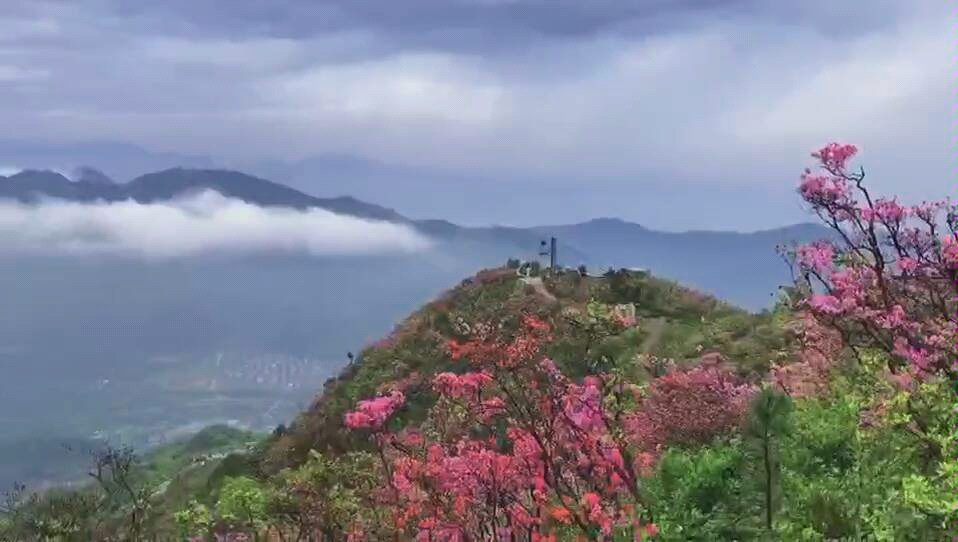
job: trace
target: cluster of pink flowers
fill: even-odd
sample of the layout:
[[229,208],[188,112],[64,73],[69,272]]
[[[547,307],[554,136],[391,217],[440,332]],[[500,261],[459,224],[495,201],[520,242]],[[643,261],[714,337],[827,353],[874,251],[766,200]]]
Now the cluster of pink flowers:
[[813,153],[812,156],[820,161],[828,170],[833,171],[840,172],[845,170],[848,161],[857,154],[858,148],[854,145],[837,143],[833,142]]
[[703,364],[689,369],[675,370],[653,381],[646,397],[642,400],[638,409],[629,418],[629,429],[638,444],[651,452],[657,452],[668,444],[703,443],[738,426],[746,411],[749,399],[755,388],[716,364]]
[[839,357],[844,345],[839,332],[826,326],[812,314],[806,311],[801,316],[801,320],[789,328],[800,344],[797,359],[782,365],[776,365],[771,368],[771,381],[792,397],[799,397],[822,394],[828,388],[830,372]]
[[[419,431],[408,431],[378,439],[391,485],[381,501],[395,512],[395,529],[419,539],[454,540],[484,532],[547,542],[554,539],[551,530],[558,523],[593,525],[610,534],[615,527],[633,526],[641,536],[649,537],[656,531],[622,507],[623,499],[637,501],[639,472],[646,475],[655,462],[654,455],[617,438],[610,421],[613,417],[602,400],[610,390],[602,377],[590,377],[580,384],[567,379],[552,361],[541,356],[543,337],[548,337],[549,327],[539,320],[528,319],[522,332],[508,340],[486,335],[468,343],[451,345],[451,352],[468,359],[475,370],[461,374],[441,373],[432,380],[440,399],[430,412],[430,427],[441,432],[426,438]],[[393,402],[362,402],[358,410],[347,415],[349,426],[381,426]],[[491,437],[478,437],[469,429],[491,428],[493,421],[504,422],[508,446]],[[565,503],[559,512],[550,508],[555,502]]]
[[945,236],[942,241],[942,250],[943,262],[950,270],[958,270],[958,240],[953,236]]
[[[862,184],[863,173],[851,175],[846,172],[847,161],[857,152],[855,146],[832,143],[814,154],[827,175],[817,175],[806,169],[799,191],[820,217],[840,234],[841,246],[822,242],[799,248],[795,259],[799,267],[814,274],[820,286],[804,305],[810,314],[826,323],[859,335],[865,330],[886,352],[908,363],[905,369],[922,378],[943,370],[954,349],[941,332],[951,319],[952,301],[958,294],[958,241],[953,224],[949,224],[950,233],[940,234],[939,213],[948,208],[947,201],[927,202],[911,207],[901,205],[895,198],[872,198]],[[852,184],[861,196],[862,204],[851,192]]]
[[880,221],[886,224],[898,224],[912,213],[912,210],[902,206],[894,199],[886,199],[882,198],[875,201],[873,206],[859,209],[859,214],[862,219],[867,222]]
[[826,205],[833,205],[845,202],[850,194],[850,189],[846,180],[840,177],[828,176],[814,174],[809,172],[803,175],[800,187],[800,191],[802,195],[806,200]]
[[353,429],[370,429],[377,430],[382,428],[386,422],[405,402],[405,395],[399,391],[395,391],[389,394],[360,402],[357,409],[346,414],[344,422],[347,427]]
[[587,377],[581,386],[571,383],[567,384],[567,393],[563,400],[565,414],[574,427],[585,431],[591,431],[601,427],[603,423],[602,416],[603,412],[601,382],[597,377]]
[[441,394],[456,398],[479,397],[480,390],[492,381],[492,377],[487,371],[478,371],[462,374],[456,374],[448,372],[440,373],[435,376],[433,382],[434,389]]
[[798,262],[802,265],[814,270],[816,273],[826,273],[831,269],[834,264],[835,251],[833,246],[830,242],[824,241],[819,241],[806,245],[800,246],[797,252]]

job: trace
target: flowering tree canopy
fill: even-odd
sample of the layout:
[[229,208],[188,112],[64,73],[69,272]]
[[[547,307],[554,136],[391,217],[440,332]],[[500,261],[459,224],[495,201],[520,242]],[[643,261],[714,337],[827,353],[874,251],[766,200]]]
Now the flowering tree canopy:
[[889,353],[894,361],[889,368],[894,373],[903,373],[919,379],[954,370],[948,363],[954,358],[955,316],[955,298],[958,293],[958,236],[955,213],[947,200],[904,206],[894,198],[875,198],[864,186],[865,170],[851,171],[847,162],[858,153],[855,146],[832,143],[812,155],[819,161],[820,171],[805,170],[798,191],[823,222],[834,231],[834,238],[799,247],[792,255],[808,295],[801,306],[818,322],[840,332],[847,346],[879,348]]
[[425,540],[552,540],[561,529],[574,528],[601,539],[626,530],[640,539],[655,533],[655,526],[642,516],[641,479],[649,473],[664,445],[706,441],[740,424],[751,388],[718,363],[667,373],[645,390],[606,373],[587,377],[581,383],[570,380],[541,351],[552,330],[545,321],[526,316],[522,332],[508,340],[492,331],[494,326],[473,326],[479,331],[471,341],[448,343],[451,357],[467,362],[464,372],[442,372],[433,377],[433,387],[439,398],[423,427],[393,433],[383,429],[385,419],[397,409],[403,396],[397,391],[361,403],[356,411],[346,414],[346,424],[353,428],[370,430],[378,445],[390,486],[381,496],[381,505],[394,508],[395,532]]

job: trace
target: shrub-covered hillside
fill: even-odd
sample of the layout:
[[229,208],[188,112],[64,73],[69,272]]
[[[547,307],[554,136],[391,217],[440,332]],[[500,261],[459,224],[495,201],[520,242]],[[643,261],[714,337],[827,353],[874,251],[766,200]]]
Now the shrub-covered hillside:
[[958,215],[943,202],[910,207],[868,194],[861,174],[846,169],[855,147],[832,144],[816,154],[823,172],[804,174],[799,193],[838,238],[783,251],[799,278],[772,312],[753,315],[645,273],[621,271],[594,278],[574,272],[544,272],[528,278],[509,268],[483,271],[409,317],[391,335],[360,353],[338,378],[329,381],[309,409],[256,446],[205,459],[205,471],[178,461],[188,446],[152,456],[153,469],[129,469],[131,455],[109,453],[96,462],[96,486],[84,492],[50,494],[10,505],[0,521],[0,536],[13,540],[211,540],[228,536],[254,540],[487,542],[780,540],[785,541],[865,540],[930,542],[952,540],[958,523],[958,469],[954,420],[956,309],[958,305]]
[[[570,372],[582,376],[616,360],[629,359],[638,368],[655,360],[670,360],[688,365],[710,351],[735,360],[742,375],[767,370],[768,364],[786,350],[786,339],[781,314],[754,315],[720,302],[715,299],[644,273],[621,270],[607,276],[591,277],[568,271],[526,279],[507,267],[482,271],[407,318],[389,336],[364,350],[338,378],[331,379],[311,407],[286,428],[281,427],[263,462],[269,472],[304,462],[310,448],[337,453],[364,447],[364,437],[346,429],[342,418],[360,400],[370,398],[398,381],[414,381],[401,423],[419,422],[435,398],[429,387],[430,376],[457,368],[446,349],[449,340],[462,340],[469,336],[471,324],[494,321],[506,327],[518,327],[523,315],[535,315],[555,326],[555,337],[547,349],[550,357]],[[634,311],[635,324],[617,327],[612,317],[615,310],[625,312]]]

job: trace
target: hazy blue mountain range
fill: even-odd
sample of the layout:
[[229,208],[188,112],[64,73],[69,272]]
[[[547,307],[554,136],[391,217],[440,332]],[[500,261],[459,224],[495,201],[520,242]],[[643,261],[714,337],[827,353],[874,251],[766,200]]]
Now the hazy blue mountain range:
[[145,172],[155,171],[178,166],[194,168],[214,168],[214,161],[207,156],[186,155],[175,153],[155,152],[133,144],[111,141],[93,141],[69,143],[58,143],[5,138],[0,138],[0,168],[33,169],[52,169],[71,173],[79,165],[89,165],[114,179],[130,179]]
[[278,183],[234,171],[222,170],[174,168],[140,176],[126,183],[114,183],[104,174],[91,168],[80,168],[77,182],[48,170],[28,170],[0,179],[0,197],[33,203],[44,197],[84,202],[134,200],[141,203],[165,201],[180,195],[207,189],[260,206],[275,206],[302,209],[316,207],[351,216],[407,224],[439,241],[443,253],[461,258],[462,253],[468,254],[467,264],[496,265],[505,257],[535,258],[541,240],[553,235],[558,237],[560,261],[566,265],[584,264],[591,267],[648,267],[655,273],[701,288],[740,305],[754,309],[766,306],[779,285],[788,280],[787,270],[774,250],[777,245],[793,241],[807,241],[828,235],[826,228],[812,224],[801,224],[753,233],[698,231],[678,233],[653,231],[638,224],[610,218],[600,218],[585,223],[527,228],[505,227],[463,227],[444,220],[412,220],[395,211],[348,196],[316,197]]

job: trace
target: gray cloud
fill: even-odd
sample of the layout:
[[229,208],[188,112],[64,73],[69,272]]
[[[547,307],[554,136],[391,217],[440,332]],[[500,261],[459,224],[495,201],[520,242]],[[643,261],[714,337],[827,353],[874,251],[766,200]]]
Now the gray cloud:
[[952,12],[944,0],[807,2],[618,0],[407,0],[279,0],[64,1],[6,0],[0,10],[0,114],[24,137],[64,140],[106,139],[131,141],[162,150],[213,155],[232,164],[273,157],[292,159],[327,152],[352,152],[387,162],[477,175],[495,183],[536,177],[544,187],[557,177],[593,182],[597,190],[620,190],[639,198],[645,181],[682,183],[676,194],[723,185],[793,185],[810,149],[834,139],[859,143],[879,191],[905,191],[905,197],[935,197],[951,167]]
[[304,211],[264,208],[224,197],[214,192],[205,192],[169,203],[141,204],[132,201],[90,204],[50,200],[38,205],[26,205],[8,202],[0,203],[0,253],[22,253],[113,254],[147,258],[153,260],[219,253],[250,253],[271,252],[304,253],[314,255],[348,255],[422,251],[430,248],[430,241],[406,226],[339,215],[320,209]]

